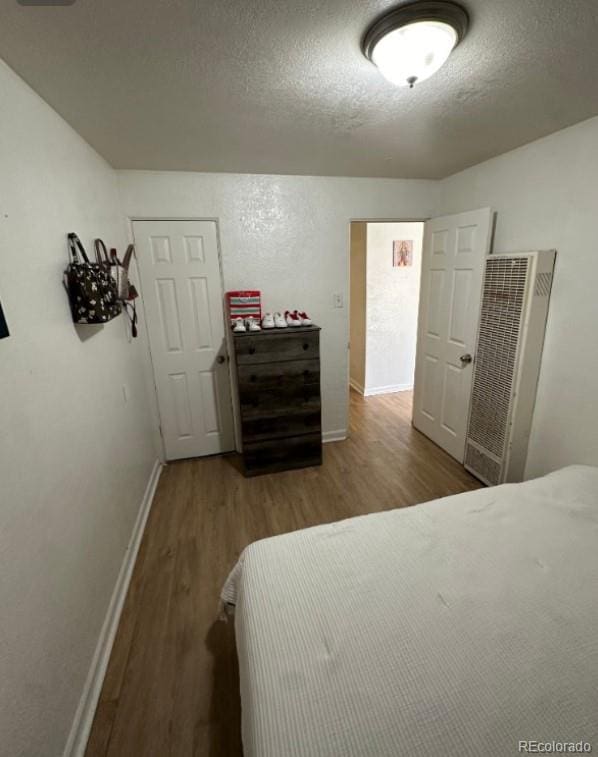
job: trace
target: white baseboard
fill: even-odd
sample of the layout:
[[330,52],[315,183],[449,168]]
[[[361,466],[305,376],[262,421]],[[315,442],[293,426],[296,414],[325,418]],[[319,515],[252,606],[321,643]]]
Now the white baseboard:
[[328,431],[322,433],[322,442],[325,443],[341,441],[346,440],[347,436],[347,429],[339,429],[341,430]]
[[363,392],[364,396],[372,396],[390,393],[394,393],[404,391],[408,391],[413,389],[413,383],[409,384],[401,384],[384,386],[369,388]]
[[142,537],[162,468],[160,461],[156,460],[148,482],[133,530],[121,567],[102,628],[64,752],[62,757],[83,757],[86,747],[120,618]]
[[363,395],[364,393],[364,387],[356,381],[354,379],[350,379],[349,382],[351,388],[352,388],[359,393]]

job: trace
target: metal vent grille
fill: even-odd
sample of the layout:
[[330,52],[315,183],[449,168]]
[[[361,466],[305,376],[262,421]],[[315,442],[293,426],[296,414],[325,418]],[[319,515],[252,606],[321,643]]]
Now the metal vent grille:
[[548,272],[544,272],[538,274],[536,278],[535,291],[535,296],[546,297],[549,295],[551,289],[552,277],[552,273]]
[[467,446],[464,466],[474,472],[481,480],[490,485],[495,485],[500,482],[501,464],[492,458],[486,453],[480,450],[468,443]]
[[[503,459],[509,419],[509,411],[521,320],[530,261],[527,257],[495,257],[487,259],[484,277],[480,323],[468,432],[468,439],[476,443],[477,447],[488,451],[498,459]],[[488,480],[499,480],[483,475]]]

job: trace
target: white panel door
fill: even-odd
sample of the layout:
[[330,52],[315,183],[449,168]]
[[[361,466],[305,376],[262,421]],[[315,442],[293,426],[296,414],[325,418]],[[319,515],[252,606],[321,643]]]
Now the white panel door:
[[472,387],[472,362],[478,325],[484,261],[490,249],[492,215],[490,208],[430,220],[425,225],[423,250],[413,414],[413,425],[462,463],[464,458],[466,428]]
[[215,222],[151,220],[133,223],[142,290],[166,457],[170,460],[208,455],[233,450],[234,440],[229,375],[224,327],[223,300]]

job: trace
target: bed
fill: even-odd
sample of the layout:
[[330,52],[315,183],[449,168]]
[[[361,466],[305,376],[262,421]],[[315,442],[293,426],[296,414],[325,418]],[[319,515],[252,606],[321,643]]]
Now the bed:
[[234,612],[242,704],[242,732],[245,757],[448,757],[517,755],[520,741],[591,743],[598,750],[598,467],[572,466],[533,481],[468,492],[409,508],[377,513],[270,538],[248,545],[224,586],[221,598]]

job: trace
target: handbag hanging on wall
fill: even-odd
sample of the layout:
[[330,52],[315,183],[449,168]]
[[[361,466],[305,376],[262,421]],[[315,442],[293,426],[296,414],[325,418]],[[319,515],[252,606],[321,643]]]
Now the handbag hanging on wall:
[[73,321],[80,324],[103,324],[113,319],[121,313],[121,305],[118,299],[117,285],[111,274],[109,259],[104,247],[104,258],[96,244],[96,262],[90,261],[81,242],[76,233],[68,233],[68,245],[70,261],[65,274]]
[[[116,249],[111,249],[110,256],[112,265],[116,267],[117,275],[117,282],[118,298],[122,305],[123,309],[131,324],[131,332],[133,339],[138,336],[137,324],[138,320],[135,301],[139,296],[135,286],[130,280],[129,271],[132,259],[135,254],[135,248],[133,244],[129,244],[122,261],[119,260]],[[95,242],[97,251],[99,242],[105,253],[105,246],[101,239]]]

